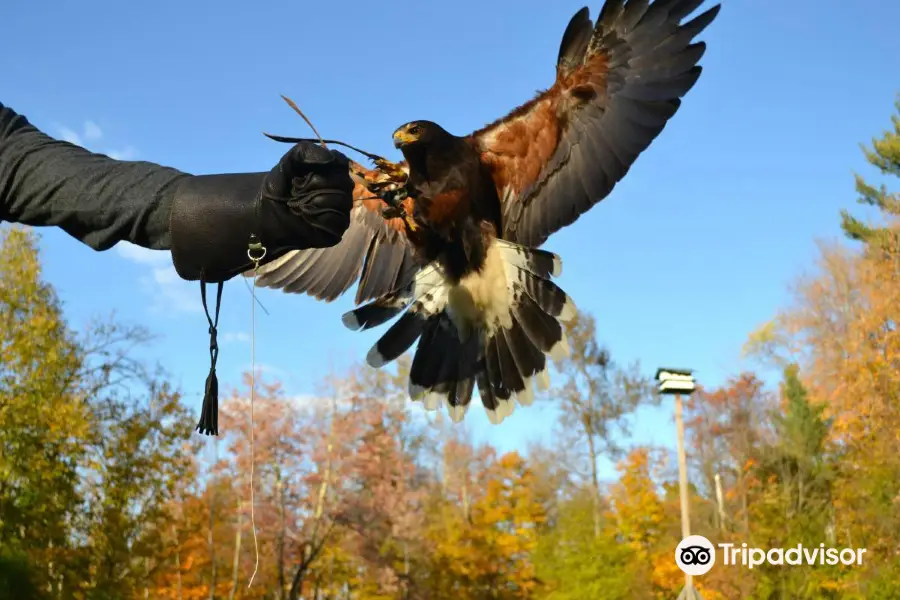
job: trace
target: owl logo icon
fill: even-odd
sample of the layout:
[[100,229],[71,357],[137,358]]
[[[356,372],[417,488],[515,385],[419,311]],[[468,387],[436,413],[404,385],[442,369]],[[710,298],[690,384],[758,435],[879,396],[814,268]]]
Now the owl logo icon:
[[704,575],[714,566],[716,559],[715,547],[707,538],[697,535],[692,535],[683,539],[675,549],[675,560],[677,565],[684,573],[694,576]]

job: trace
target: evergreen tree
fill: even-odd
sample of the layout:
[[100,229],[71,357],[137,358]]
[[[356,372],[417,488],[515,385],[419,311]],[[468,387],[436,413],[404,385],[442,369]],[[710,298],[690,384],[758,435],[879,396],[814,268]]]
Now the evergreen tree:
[[[867,183],[864,178],[856,174],[856,189],[859,194],[858,203],[877,208],[888,221],[884,227],[871,226],[853,216],[846,210],[842,210],[842,228],[846,235],[852,239],[863,242],[868,248],[879,247],[883,249],[892,248],[897,249],[897,244],[900,234],[892,221],[900,216],[900,194],[888,191],[887,187],[883,185],[877,186]],[[880,139],[873,140],[871,148],[863,148],[866,159],[884,175],[900,176],[900,98],[895,104],[897,112],[892,118],[892,130],[886,131]]]
[[[832,544],[832,505],[831,501],[832,455],[827,442],[832,421],[824,416],[825,406],[811,402],[806,389],[800,380],[798,365],[790,364],[785,369],[781,388],[782,414],[772,414],[772,422],[775,433],[774,441],[763,447],[756,475],[761,485],[760,499],[755,505],[753,534],[765,545],[784,548],[795,547],[799,542],[809,548]],[[798,566],[787,569],[782,566],[764,565],[760,570],[757,592],[759,598],[826,598],[837,597],[827,583],[839,577],[836,568],[817,566]]]
[[[780,446],[779,450],[782,460],[790,463],[801,487],[807,481],[825,473],[826,467],[824,460],[825,445],[832,420],[824,418],[825,405],[811,403],[808,394],[799,377],[799,367],[795,364],[790,364],[784,370],[782,393],[785,414],[774,415],[773,420]],[[797,510],[804,510],[802,492],[797,498]]]

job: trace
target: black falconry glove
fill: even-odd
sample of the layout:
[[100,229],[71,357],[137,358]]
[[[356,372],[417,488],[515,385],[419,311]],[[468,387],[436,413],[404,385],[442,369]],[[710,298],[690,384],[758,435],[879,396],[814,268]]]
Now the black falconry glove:
[[[176,272],[185,280],[201,280],[201,298],[209,325],[211,369],[207,378],[198,432],[208,435],[218,435],[218,382],[215,370],[218,355],[217,330],[223,282],[255,266],[251,256],[262,264],[295,249],[332,247],[338,243],[349,226],[354,184],[349,174],[349,161],[344,155],[311,143],[299,143],[286,153],[272,170],[266,173],[196,176],[181,181],[175,191],[170,218],[171,251]],[[206,282],[218,283],[214,318],[209,315],[206,296]]]
[[350,177],[348,159],[342,154],[311,143],[299,143],[286,153],[269,173],[204,175],[185,178],[176,187],[170,218],[171,249],[174,267],[182,279],[216,283],[223,282],[254,266],[247,253],[251,234],[267,249],[262,265],[294,249],[323,248],[336,245],[349,225],[354,183]]

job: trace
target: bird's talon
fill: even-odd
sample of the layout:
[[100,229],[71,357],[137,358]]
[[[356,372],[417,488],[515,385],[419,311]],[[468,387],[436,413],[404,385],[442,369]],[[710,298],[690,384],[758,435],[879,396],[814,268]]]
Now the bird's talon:
[[396,206],[388,206],[387,208],[383,208],[381,212],[383,218],[387,220],[388,219],[392,219],[404,216],[400,208]]

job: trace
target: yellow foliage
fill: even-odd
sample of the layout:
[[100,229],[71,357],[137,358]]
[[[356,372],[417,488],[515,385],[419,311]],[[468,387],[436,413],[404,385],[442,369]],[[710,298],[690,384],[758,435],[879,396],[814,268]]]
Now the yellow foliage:
[[468,517],[457,508],[444,505],[428,534],[435,553],[435,578],[440,589],[450,597],[468,600],[482,597],[483,590],[503,588],[505,592],[504,598],[517,599],[533,598],[539,587],[532,555],[537,544],[538,528],[545,520],[543,509],[534,496],[534,476],[521,456],[513,452],[504,455],[476,478],[485,484],[472,504]]
[[656,484],[651,478],[650,450],[642,447],[631,451],[619,465],[620,479],[611,489],[610,497],[613,504],[619,533],[627,539],[629,544],[643,556],[649,558],[649,554],[657,544],[662,533],[661,526],[664,519],[664,508],[656,490]]

